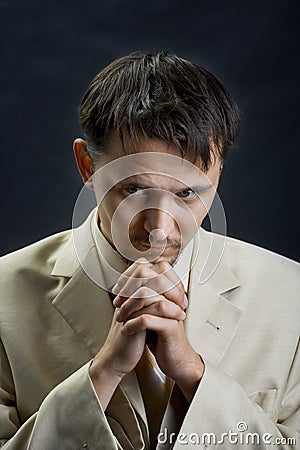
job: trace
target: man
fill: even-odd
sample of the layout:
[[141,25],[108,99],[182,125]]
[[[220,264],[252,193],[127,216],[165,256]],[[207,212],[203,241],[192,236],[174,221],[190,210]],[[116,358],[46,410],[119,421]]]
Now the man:
[[[300,442],[299,274],[299,264],[246,243],[204,231],[200,226],[214,199],[227,150],[237,135],[239,123],[238,109],[226,90],[212,74],[190,62],[165,53],[149,54],[135,53],[115,61],[96,76],[86,91],[78,111],[85,136],[74,141],[76,161],[86,187],[95,193],[97,205],[82,225],[72,231],[57,234],[2,259],[0,318],[1,342],[0,428],[1,448],[6,450],[99,449],[167,449],[244,446],[253,445],[257,448],[298,448]],[[75,222],[86,202],[85,195],[79,197],[74,212]]]

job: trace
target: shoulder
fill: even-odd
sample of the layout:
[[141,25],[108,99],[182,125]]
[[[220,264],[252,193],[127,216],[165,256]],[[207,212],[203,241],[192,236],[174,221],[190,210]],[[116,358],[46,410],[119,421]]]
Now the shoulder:
[[0,286],[7,286],[11,281],[16,280],[16,276],[29,276],[29,274],[40,274],[49,275],[56,261],[57,256],[61,249],[66,244],[72,231],[68,230],[50,236],[23,248],[8,254],[0,258],[0,269],[2,276],[2,281]]
[[212,238],[220,241],[220,246],[223,246],[223,249],[220,267],[224,266],[229,267],[241,282],[248,282],[254,284],[262,283],[264,285],[268,284],[270,288],[273,286],[275,290],[278,285],[289,285],[290,290],[293,286],[300,290],[300,264],[288,258],[266,249],[253,244],[236,239],[232,237],[218,235],[203,230],[200,238],[211,240]]
[[13,266],[24,263],[33,262],[36,260],[38,262],[49,262],[51,265],[51,259],[55,259],[55,255],[66,242],[69,238],[72,230],[65,230],[67,231],[60,232],[47,237],[34,243],[15,251],[1,257],[0,260],[1,267],[8,267]]
[[288,258],[266,249],[253,244],[249,243],[230,237],[226,237],[225,252],[226,255],[239,273],[248,270],[255,271],[257,275],[261,272],[266,276],[267,274],[274,275],[283,275],[291,280],[293,279],[299,283],[300,268],[300,264],[297,262]]

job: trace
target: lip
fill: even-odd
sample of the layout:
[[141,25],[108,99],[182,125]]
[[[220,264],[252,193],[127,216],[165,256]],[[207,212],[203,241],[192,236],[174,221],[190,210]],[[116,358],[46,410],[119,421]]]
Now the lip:
[[139,245],[140,245],[146,248],[157,251],[163,251],[171,248],[171,246],[152,246],[149,244],[144,244],[140,243]]

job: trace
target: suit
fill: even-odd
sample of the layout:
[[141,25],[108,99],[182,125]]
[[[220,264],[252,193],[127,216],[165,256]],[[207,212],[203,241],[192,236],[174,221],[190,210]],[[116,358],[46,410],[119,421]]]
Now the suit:
[[[104,414],[98,401],[88,374],[89,363],[104,343],[114,310],[108,293],[93,281],[79,263],[71,230],[50,237],[2,258],[1,263],[0,307],[1,354],[0,395],[0,447],[5,450],[144,449],[149,448],[147,419],[137,379],[134,371],[125,377],[115,392]],[[300,448],[300,370],[299,341],[300,293],[299,264],[270,252],[227,237],[222,256],[217,267],[208,279],[201,281],[205,259],[214,238],[218,242],[222,238],[200,229],[200,250],[191,269],[188,297],[189,303],[185,325],[187,335],[192,345],[205,361],[205,371],[191,404],[187,406],[175,387],[165,415],[157,450],[195,448],[193,441],[199,439],[196,448],[214,447],[216,438],[226,450],[233,447],[229,433],[235,431],[240,440],[248,433],[257,433],[259,442],[255,448],[269,448],[269,444],[261,440],[267,432],[273,439],[294,438]],[[80,257],[92,272],[98,273],[98,261],[90,230],[90,218],[76,232],[83,247]],[[202,442],[204,433],[213,433],[206,441]],[[183,419],[176,422],[181,413]],[[278,443],[277,448],[285,448]]]

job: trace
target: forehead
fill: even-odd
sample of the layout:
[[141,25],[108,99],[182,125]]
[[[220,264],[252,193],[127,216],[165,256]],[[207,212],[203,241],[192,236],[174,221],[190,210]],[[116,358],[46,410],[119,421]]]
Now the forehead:
[[[177,156],[194,164],[201,169],[201,160],[196,158],[195,154],[188,153],[183,156],[181,149],[177,147],[174,143],[152,138],[143,138],[137,137],[136,139],[130,138],[126,132],[122,134],[122,140],[117,132],[113,132],[109,137],[106,151],[101,155],[100,164],[102,164],[114,159],[120,158],[126,155],[151,152],[156,153],[166,153],[172,155]],[[215,159],[213,156],[212,160]]]
[[108,160],[107,164],[102,164],[93,177],[93,183],[102,187],[102,190],[107,185],[111,187],[121,184],[135,183],[151,187],[179,189],[201,184],[207,184],[209,178],[195,165],[180,156],[164,152],[141,152],[128,154],[114,159]]
[[181,151],[174,144],[155,139],[142,139],[136,140],[130,139],[125,133],[123,143],[116,132],[111,137],[106,152],[102,154],[98,165],[96,169],[102,169],[101,172],[107,176],[114,177],[119,181],[131,177],[137,177],[133,181],[137,182],[141,180],[142,175],[147,178],[148,182],[161,182],[170,183],[172,179],[174,180],[178,179],[187,186],[205,179],[213,179],[218,170],[220,164],[220,160],[212,155],[212,164],[208,171],[204,173],[201,167],[201,163],[196,161],[194,156],[186,155],[183,157]]

